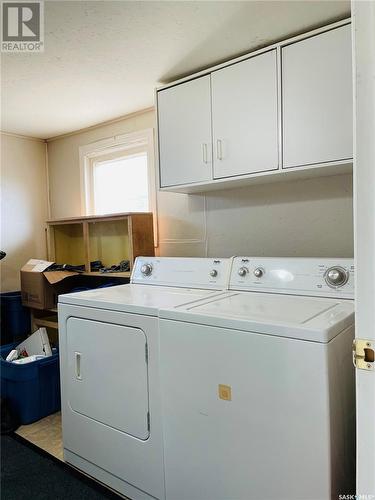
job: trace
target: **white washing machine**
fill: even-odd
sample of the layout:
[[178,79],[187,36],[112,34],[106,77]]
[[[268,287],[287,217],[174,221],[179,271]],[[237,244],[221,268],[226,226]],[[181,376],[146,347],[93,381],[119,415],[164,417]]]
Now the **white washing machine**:
[[337,500],[339,494],[354,493],[355,431],[354,369],[351,358],[352,341],[354,336],[353,261],[349,259],[275,259],[237,257],[233,262],[229,291],[221,296],[186,305],[160,311],[160,356],[166,487],[166,500]]
[[169,258],[148,258],[136,259],[130,284],[84,292],[63,295],[59,297],[59,329],[64,457],[66,461],[121,493],[133,499],[165,498],[160,405],[158,311],[160,307],[172,307],[215,295],[227,286],[230,264],[229,259]]

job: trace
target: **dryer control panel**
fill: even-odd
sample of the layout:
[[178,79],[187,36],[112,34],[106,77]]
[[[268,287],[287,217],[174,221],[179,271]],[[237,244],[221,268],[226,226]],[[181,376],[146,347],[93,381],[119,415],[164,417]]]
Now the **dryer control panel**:
[[131,283],[165,286],[196,288],[221,290],[225,290],[227,286],[229,276],[231,259],[225,258],[209,258],[153,257],[137,257],[134,266],[131,278]]
[[278,293],[354,299],[354,266],[353,259],[338,258],[334,259],[324,258],[282,258],[234,257],[228,289]]

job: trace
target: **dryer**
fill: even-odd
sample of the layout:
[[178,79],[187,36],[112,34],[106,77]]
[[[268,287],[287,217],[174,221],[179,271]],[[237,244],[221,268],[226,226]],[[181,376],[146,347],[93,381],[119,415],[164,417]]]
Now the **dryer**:
[[136,260],[130,284],[59,296],[59,331],[62,398],[62,416],[64,457],[66,461],[131,499],[165,499],[160,400],[159,373],[159,345],[158,312],[161,307],[171,307],[218,295],[227,285],[230,263],[228,259],[172,258],[157,258],[147,257]]
[[167,500],[326,500],[355,492],[355,430],[354,370],[351,357],[352,342],[354,337],[353,264],[352,259],[301,259],[236,257],[233,263],[229,291],[222,295],[191,304],[160,310],[160,357],[163,427]]

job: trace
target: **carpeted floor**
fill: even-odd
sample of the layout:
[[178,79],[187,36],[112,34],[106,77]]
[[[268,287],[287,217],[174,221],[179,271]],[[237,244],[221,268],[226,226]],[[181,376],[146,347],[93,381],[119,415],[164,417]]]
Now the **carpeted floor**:
[[64,463],[40,450],[15,434],[7,436],[1,436],[1,500],[8,500],[94,500],[105,499],[118,500],[122,498],[113,493],[94,481],[81,474]]

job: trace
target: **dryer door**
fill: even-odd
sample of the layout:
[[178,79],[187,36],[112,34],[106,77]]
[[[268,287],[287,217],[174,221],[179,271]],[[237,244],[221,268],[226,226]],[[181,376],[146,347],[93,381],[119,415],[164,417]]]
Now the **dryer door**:
[[67,347],[68,375],[67,393],[68,403],[72,410],[89,418],[142,440],[146,440],[149,436],[149,409],[147,351],[147,341],[144,332],[138,328],[72,317],[67,320]]

